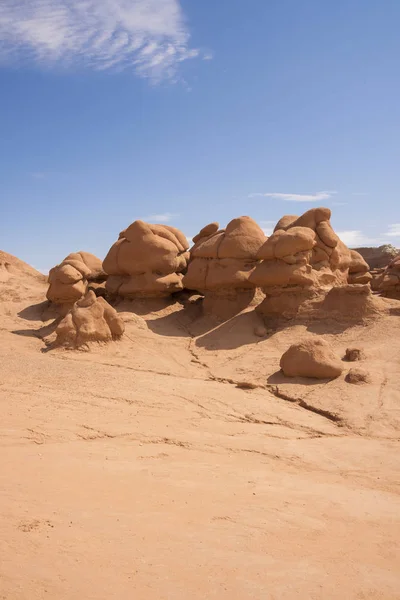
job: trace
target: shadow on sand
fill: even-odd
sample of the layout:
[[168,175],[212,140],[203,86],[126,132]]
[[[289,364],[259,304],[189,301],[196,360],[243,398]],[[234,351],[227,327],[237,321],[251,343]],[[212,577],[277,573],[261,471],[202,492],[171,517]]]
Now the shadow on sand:
[[315,378],[295,377],[289,377],[285,376],[282,370],[278,370],[267,378],[267,383],[270,385],[281,385],[286,384],[301,385],[305,387],[317,387],[324,384],[329,383],[332,379],[319,379]]

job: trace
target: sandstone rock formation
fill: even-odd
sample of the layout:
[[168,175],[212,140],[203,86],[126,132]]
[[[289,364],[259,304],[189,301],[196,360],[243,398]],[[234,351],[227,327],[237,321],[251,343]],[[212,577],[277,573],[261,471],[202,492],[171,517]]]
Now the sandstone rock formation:
[[267,239],[260,227],[250,217],[242,216],[231,221],[225,229],[218,230],[218,223],[213,223],[203,228],[198,235],[193,238],[194,244],[191,250],[191,259],[184,280],[185,287],[191,290],[196,290],[202,293],[205,297],[203,306],[205,310],[222,318],[228,318],[239,312],[249,304],[255,295],[255,285],[250,280],[250,276],[258,262],[257,253]]
[[370,283],[372,279],[372,275],[369,271],[369,265],[363,258],[356,250],[350,250],[350,259],[348,282],[350,284],[366,284]]
[[399,250],[390,244],[386,244],[379,247],[367,247],[357,248],[356,250],[368,264],[370,271],[387,267],[390,262],[400,253]]
[[69,254],[61,263],[50,270],[48,279],[49,285],[46,298],[55,304],[62,305],[71,305],[86,294],[89,282],[100,282],[105,280],[106,276],[102,268],[102,263],[100,259],[87,252],[82,251]]
[[77,301],[60,323],[56,330],[56,341],[57,345],[63,345],[72,348],[78,348],[90,342],[107,342],[120,337],[124,331],[124,323],[115,310],[102,297],[97,297],[93,291],[88,291],[86,295]]
[[188,251],[189,245],[183,233],[173,227],[166,225],[152,225],[139,220],[132,223],[127,229],[120,233],[118,241],[114,243],[103,262],[104,271],[109,275],[106,285],[107,292],[112,296],[119,296],[124,298],[147,297],[158,297],[167,296],[183,289],[182,279],[190,256]]
[[369,282],[368,266],[358,254],[348,249],[335,233],[330,224],[331,211],[327,208],[313,208],[299,217],[290,215],[283,217],[278,223],[273,233],[259,250],[256,257],[261,261],[250,275],[250,282],[262,289],[267,297],[257,309],[262,313],[269,316],[284,316],[289,318],[302,313],[319,313],[321,317],[325,316],[323,311],[346,312],[346,302],[350,297],[347,309],[350,314],[356,305],[362,313],[371,293]]
[[382,296],[395,299],[400,299],[400,255],[399,255],[393,259],[386,268],[376,280],[376,289],[380,292]]
[[323,379],[333,379],[339,376],[343,370],[343,366],[340,360],[335,354],[328,343],[322,339],[313,339],[311,338],[291,346],[281,357],[280,366],[285,376],[292,377],[303,377]]

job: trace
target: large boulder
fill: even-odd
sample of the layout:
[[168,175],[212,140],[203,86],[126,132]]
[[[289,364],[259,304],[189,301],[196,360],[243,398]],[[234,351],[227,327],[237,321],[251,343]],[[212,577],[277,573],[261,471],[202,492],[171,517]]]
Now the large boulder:
[[249,279],[258,262],[257,253],[267,238],[256,222],[247,216],[242,216],[231,221],[225,229],[218,229],[218,223],[212,223],[203,228],[198,235],[193,238],[194,244],[191,250],[191,259],[184,280],[185,287],[191,290],[199,291],[205,296],[204,303],[204,310],[222,318],[227,318],[239,312],[249,304],[254,297],[256,285]]
[[166,225],[154,225],[138,220],[131,224],[127,229],[120,233],[118,241],[114,243],[103,262],[104,271],[108,274],[106,289],[111,296],[119,296],[124,298],[147,297],[158,297],[167,296],[183,289],[183,273],[186,269],[189,258],[189,245],[185,236],[176,228]]
[[57,345],[63,345],[72,348],[77,348],[86,345],[90,342],[108,342],[114,339],[121,337],[124,332],[125,327],[123,322],[114,308],[109,305],[104,298],[96,296],[91,289],[87,294],[76,302],[59,324],[56,330],[56,341]]
[[280,366],[285,376],[292,377],[302,377],[322,379],[334,379],[341,375],[343,370],[343,366],[338,356],[335,355],[330,346],[325,340],[317,338],[311,338],[298,343],[294,344],[281,356]]
[[350,284],[366,284],[370,283],[372,279],[372,275],[369,271],[369,266],[360,253],[355,250],[350,250],[350,254],[351,262],[350,260],[348,282]]
[[102,267],[102,261],[94,255],[87,252],[82,251],[69,254],[61,263],[50,270],[48,278],[49,286],[47,293],[48,300],[58,305],[71,305],[85,295],[87,291],[89,282],[100,282],[105,280],[106,276]]
[[[262,289],[266,297],[257,310],[267,316],[282,316],[290,318],[300,314],[312,314],[323,317],[325,309],[342,310],[343,298],[352,293],[352,304],[357,295],[360,304],[365,305],[365,295],[370,295],[368,266],[361,256],[349,249],[337,236],[330,223],[331,211],[327,208],[313,208],[299,217],[289,215],[282,218],[276,226],[274,232],[258,251],[256,258],[260,260],[250,277],[250,282]],[[330,295],[327,304],[325,300],[333,288],[342,288],[345,293]]]

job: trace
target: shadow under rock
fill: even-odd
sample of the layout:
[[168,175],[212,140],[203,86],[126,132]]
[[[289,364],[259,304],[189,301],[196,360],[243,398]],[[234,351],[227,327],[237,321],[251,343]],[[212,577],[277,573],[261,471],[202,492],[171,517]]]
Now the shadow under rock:
[[132,312],[140,316],[144,316],[159,312],[177,304],[177,300],[170,297],[166,298],[140,298],[128,300],[126,299],[118,299],[114,301],[110,298],[106,299],[118,313],[125,312]]
[[300,385],[308,387],[329,383],[332,379],[323,379],[300,377],[289,377],[285,376],[282,370],[278,370],[267,378],[267,383],[271,385],[294,384]]
[[35,304],[29,306],[20,311],[18,314],[19,317],[25,320],[32,321],[37,321],[50,320],[48,319],[44,319],[45,313],[53,312],[54,313],[51,318],[55,318],[56,314],[55,308],[52,312],[52,310],[49,301],[45,300],[45,301]]
[[264,341],[273,335],[274,331],[269,333],[262,337],[255,335],[255,328],[263,324],[263,322],[253,309],[252,311],[241,313],[212,329],[212,330],[196,340],[196,346],[204,348],[208,350],[227,350],[239,348],[239,347],[258,343]]
[[147,320],[147,325],[150,330],[159,335],[173,337],[186,337],[191,338],[202,334],[215,328],[218,324],[214,319],[203,316],[201,304],[188,304],[182,309],[156,319]]
[[27,337],[35,337],[39,339],[42,339],[54,333],[56,329],[62,318],[63,317],[57,317],[53,322],[38,329],[14,330],[10,332],[14,334]]

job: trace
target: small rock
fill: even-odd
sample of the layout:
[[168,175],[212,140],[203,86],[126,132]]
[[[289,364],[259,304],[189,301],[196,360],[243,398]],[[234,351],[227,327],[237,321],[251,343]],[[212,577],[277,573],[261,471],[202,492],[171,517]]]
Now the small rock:
[[362,349],[355,347],[350,347],[346,349],[345,360],[352,362],[359,361],[365,359],[365,355]]
[[281,368],[285,376],[292,377],[304,377],[322,379],[333,379],[339,377],[343,370],[342,363],[332,350],[329,344],[325,340],[317,338],[311,338],[293,345],[282,355],[280,363]]
[[371,379],[370,375],[366,370],[358,368],[353,368],[349,370],[346,376],[345,381],[348,383],[357,385],[371,383]]
[[259,337],[264,337],[266,336],[268,332],[266,328],[264,326],[260,325],[257,325],[254,330],[254,334]]

